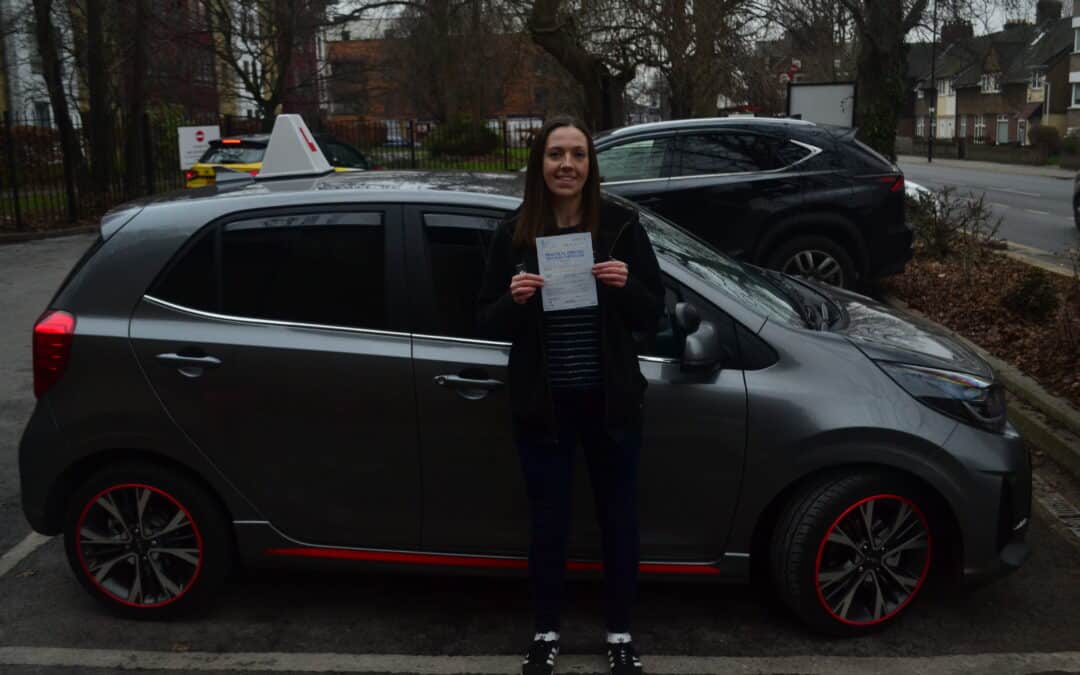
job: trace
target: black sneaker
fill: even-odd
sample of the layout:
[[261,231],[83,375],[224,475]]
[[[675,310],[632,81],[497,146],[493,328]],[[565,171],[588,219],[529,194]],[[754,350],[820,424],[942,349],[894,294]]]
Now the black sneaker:
[[621,642],[619,643],[607,643],[607,650],[611,675],[643,675],[643,667],[632,642]]
[[551,675],[554,669],[555,661],[559,651],[558,640],[547,640],[537,639],[532,642],[522,663],[521,675]]

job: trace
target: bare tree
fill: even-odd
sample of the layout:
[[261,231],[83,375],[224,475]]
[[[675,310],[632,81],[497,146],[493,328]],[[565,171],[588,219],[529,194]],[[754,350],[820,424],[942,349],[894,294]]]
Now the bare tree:
[[42,70],[53,113],[53,118],[60,135],[65,186],[67,199],[68,219],[73,222],[77,219],[77,209],[75,189],[76,173],[82,156],[75,135],[64,85],[59,34],[54,21],[54,8],[52,0],[33,0],[33,13],[35,38],[42,63]]

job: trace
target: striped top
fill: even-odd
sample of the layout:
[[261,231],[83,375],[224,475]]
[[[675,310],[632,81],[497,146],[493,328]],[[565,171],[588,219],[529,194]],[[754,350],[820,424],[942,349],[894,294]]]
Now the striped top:
[[598,306],[544,313],[544,336],[547,353],[549,381],[553,389],[585,388],[601,386],[599,318]]

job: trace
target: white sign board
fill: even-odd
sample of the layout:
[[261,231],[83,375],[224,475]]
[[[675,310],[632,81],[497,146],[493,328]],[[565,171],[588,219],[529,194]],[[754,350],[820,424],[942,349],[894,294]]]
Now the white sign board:
[[180,169],[187,170],[197,163],[209,146],[210,141],[220,139],[220,128],[216,125],[211,126],[200,126],[178,127],[178,137]]
[[788,89],[788,115],[819,124],[826,124],[849,128],[854,126],[855,91],[855,82],[817,84],[791,83]]

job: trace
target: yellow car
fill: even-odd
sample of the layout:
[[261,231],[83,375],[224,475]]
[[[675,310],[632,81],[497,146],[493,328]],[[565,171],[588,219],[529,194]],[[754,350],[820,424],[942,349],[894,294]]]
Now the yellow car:
[[[233,136],[211,141],[209,147],[197,163],[190,169],[185,172],[185,186],[190,189],[215,184],[215,167],[222,167],[237,171],[258,175],[270,136],[266,133],[252,135]],[[361,170],[376,170],[381,168],[372,164],[360,151],[330,136],[314,134],[315,140],[331,165],[339,172]]]

